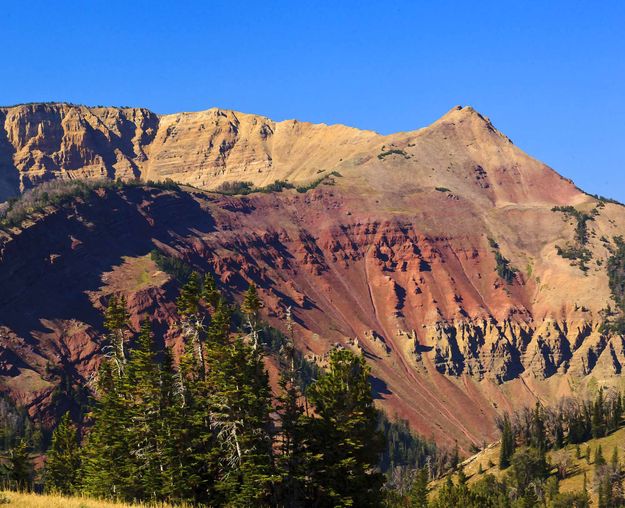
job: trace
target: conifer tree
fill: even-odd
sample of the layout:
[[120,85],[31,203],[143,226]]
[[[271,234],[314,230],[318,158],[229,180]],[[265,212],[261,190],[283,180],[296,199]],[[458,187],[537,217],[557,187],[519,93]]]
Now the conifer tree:
[[600,388],[598,392],[597,397],[594,402],[593,406],[592,417],[592,436],[596,439],[604,436],[606,429],[605,424],[604,405],[603,388]]
[[239,338],[231,342],[228,337],[231,309],[223,302],[218,305],[209,330],[209,374],[207,380],[212,392],[209,397],[209,405],[211,409],[211,425],[216,434],[216,444],[219,455],[216,490],[229,502],[245,506],[265,502],[269,498],[271,484],[273,480],[271,466],[272,459],[270,430],[271,396],[261,351]]
[[258,347],[258,314],[261,306],[261,302],[257,292],[256,286],[252,282],[246,292],[244,298],[241,308],[247,319],[247,324],[249,328],[252,339],[252,343],[254,347]]
[[416,508],[428,508],[428,494],[429,490],[428,485],[428,472],[426,468],[421,468],[417,470],[409,495],[410,501],[410,506]]
[[594,461],[595,467],[605,465],[606,463],[605,459],[602,452],[602,446],[600,445],[599,444],[595,450]]
[[546,453],[547,443],[544,419],[542,409],[539,403],[537,402],[533,413],[532,422],[530,446],[539,451],[539,453]]
[[221,295],[217,287],[215,280],[212,275],[207,273],[204,277],[203,283],[202,294],[202,298],[210,305],[215,309],[221,297]]
[[201,305],[202,291],[199,273],[193,272],[186,283],[182,287],[178,298],[176,304],[180,318],[180,327],[182,335],[186,343],[193,346],[194,353],[197,357],[202,375],[204,375],[205,365],[205,355],[203,339],[205,331],[204,322]]
[[48,451],[45,466],[45,486],[47,490],[67,495],[75,494],[78,490],[80,485],[81,453],[76,426],[72,424],[69,412],[66,412],[63,416],[53,434],[50,448]]
[[286,326],[288,333],[284,341],[280,352],[281,372],[279,384],[281,391],[278,401],[277,408],[280,424],[278,439],[279,454],[277,458],[278,490],[278,504],[287,508],[293,508],[301,506],[304,500],[305,486],[311,458],[307,446],[304,412],[303,406],[301,402],[303,398],[298,382],[299,378],[295,360],[295,350],[290,306],[287,310]]
[[82,489],[85,494],[96,497],[109,498],[122,498],[127,489],[129,478],[128,436],[126,429],[130,427],[127,403],[126,385],[123,377],[118,375],[118,371],[113,363],[109,361],[103,361],[98,374],[97,391],[98,399],[92,410],[90,417],[94,422],[93,426],[88,435],[84,451],[82,474]]
[[125,296],[118,297],[112,295],[105,311],[104,320],[104,326],[108,332],[108,336],[110,343],[109,347],[113,351],[111,356],[115,363],[120,375],[127,360],[125,343],[128,330],[128,322],[129,316]]
[[515,449],[515,441],[508,414],[505,414],[503,419],[501,443],[500,449],[499,464],[499,469],[505,469],[510,466],[510,462]]
[[32,487],[34,475],[34,467],[29,446],[25,440],[21,439],[14,447],[9,450],[8,457],[8,462],[7,466],[8,472],[9,487],[15,490],[22,491],[30,491]]
[[374,406],[368,379],[370,370],[363,357],[341,348],[331,352],[327,371],[308,390],[308,395],[319,417],[308,420],[312,451],[316,459],[311,468],[311,498],[322,505],[379,506],[382,476],[374,471],[382,445],[381,435],[376,431],[377,413]]
[[129,421],[128,433],[126,441],[130,458],[128,474],[132,476],[133,481],[124,497],[131,499],[159,499],[162,488],[162,473],[164,466],[160,435],[162,431],[161,394],[161,378],[156,353],[154,349],[151,324],[147,319],[142,322],[136,346],[132,351],[127,366],[127,417]]

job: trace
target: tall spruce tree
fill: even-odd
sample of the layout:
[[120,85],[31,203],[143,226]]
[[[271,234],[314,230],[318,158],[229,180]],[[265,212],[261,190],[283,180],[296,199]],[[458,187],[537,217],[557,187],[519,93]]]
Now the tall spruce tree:
[[163,454],[161,432],[167,430],[162,428],[161,375],[153,340],[151,324],[146,318],[142,323],[136,346],[131,352],[126,371],[126,404],[127,418],[129,422],[126,441],[130,457],[128,473],[132,480],[124,497],[131,499],[160,499],[163,486],[162,474],[165,466]]
[[69,411],[62,416],[52,436],[51,446],[47,453],[45,465],[45,486],[46,490],[67,495],[75,494],[80,486],[81,454],[79,439],[76,427],[72,422]]
[[537,402],[533,413],[532,420],[531,431],[530,446],[536,449],[539,453],[546,454],[547,446],[547,441],[544,418],[543,411],[541,405]]
[[288,333],[283,342],[280,353],[280,362],[281,372],[279,384],[281,391],[278,398],[277,411],[280,424],[277,440],[279,454],[276,463],[278,477],[277,504],[286,508],[295,508],[300,506],[304,503],[305,487],[311,462],[306,433],[306,421],[304,415],[303,395],[299,383],[300,374],[296,364],[292,317],[290,306],[287,310],[287,317],[286,324]]
[[428,483],[428,472],[425,467],[417,470],[409,494],[410,506],[416,508],[428,508],[428,494],[429,490]]
[[604,401],[603,388],[600,388],[597,394],[597,396],[593,404],[592,413],[592,436],[596,439],[604,436],[606,429]]
[[112,352],[111,356],[115,363],[119,373],[121,373],[127,360],[126,345],[128,330],[128,322],[129,316],[125,296],[118,297],[112,294],[105,311],[104,320],[105,329],[107,329],[110,342],[109,347]]
[[119,375],[115,364],[110,361],[104,361],[99,370],[97,386],[97,399],[88,418],[93,421],[93,425],[88,435],[84,451],[82,474],[82,491],[87,495],[104,498],[124,498],[130,479],[128,475],[130,458],[128,452],[128,434],[126,430],[130,427],[125,378]]
[[34,477],[35,473],[30,447],[25,439],[20,439],[14,447],[9,450],[7,462],[7,471],[8,487],[14,490],[23,491],[28,491],[32,490]]
[[499,469],[505,469],[509,467],[515,450],[515,441],[511,426],[510,420],[508,414],[504,414],[502,429],[499,463]]
[[267,502],[271,495],[272,474],[271,409],[271,394],[262,356],[262,351],[240,338],[231,341],[229,337],[231,310],[222,300],[214,314],[209,331],[208,363],[209,367],[207,380],[211,390],[208,402],[211,412],[211,427],[215,434],[218,454],[216,489],[224,501],[244,506]]
[[250,331],[253,347],[258,347],[258,325],[259,311],[261,306],[261,302],[257,292],[256,286],[252,282],[246,292],[243,300],[241,308],[247,319],[247,325]]
[[379,506],[382,477],[375,469],[383,443],[381,435],[376,431],[377,421],[377,412],[374,406],[369,381],[370,369],[364,358],[344,349],[338,349],[331,352],[327,371],[308,390],[308,396],[318,416],[309,418],[308,430],[311,442],[311,450],[315,459],[312,463],[309,497],[321,506]]

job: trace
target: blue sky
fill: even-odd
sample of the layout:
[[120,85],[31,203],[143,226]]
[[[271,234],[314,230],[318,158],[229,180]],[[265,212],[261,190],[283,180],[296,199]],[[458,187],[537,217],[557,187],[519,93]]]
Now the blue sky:
[[267,115],[275,119],[296,118],[315,122],[342,123],[385,133],[415,129],[431,123],[456,104],[474,106],[524,150],[547,163],[588,191],[625,200],[625,1],[426,1],[420,2],[314,1],[150,1],[128,0],[34,1],[6,0],[2,2],[0,81],[0,104],[53,100],[91,104],[144,106],[160,113],[204,109],[214,106]]

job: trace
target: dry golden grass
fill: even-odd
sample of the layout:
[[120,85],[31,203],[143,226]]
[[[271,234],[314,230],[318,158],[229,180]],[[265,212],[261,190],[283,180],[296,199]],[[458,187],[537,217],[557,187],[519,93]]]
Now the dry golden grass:
[[162,504],[145,504],[141,503],[130,505],[130,504],[96,500],[90,498],[80,497],[68,497],[52,494],[41,495],[30,493],[22,493],[6,491],[0,493],[0,506],[7,506],[7,508],[132,508],[142,507],[145,508],[170,508],[170,505]]

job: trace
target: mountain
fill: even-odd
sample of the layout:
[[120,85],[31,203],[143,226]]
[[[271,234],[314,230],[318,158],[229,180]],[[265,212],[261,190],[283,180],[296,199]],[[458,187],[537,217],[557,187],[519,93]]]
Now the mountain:
[[[336,343],[363,351],[373,367],[375,396],[388,413],[407,419],[415,430],[448,446],[457,440],[463,448],[495,438],[494,415],[540,400],[547,403],[567,394],[591,391],[599,385],[618,385],[625,358],[624,336],[602,329],[611,295],[605,264],[615,248],[614,237],[625,233],[625,206],[591,197],[546,166],[523,152],[471,107],[456,107],[427,128],[385,136],[344,126],[317,125],[294,121],[274,122],[264,117],[220,110],[159,116],[144,109],[87,107],[62,104],[35,104],[0,109],[0,194],[5,198],[47,180],[102,177],[180,182],[181,189],[152,186],[103,187],[63,205],[50,205],[0,233],[0,389],[35,414],[47,418],[67,402],[67,385],[76,390],[90,381],[103,351],[101,310],[110,294],[126,294],[135,326],[147,314],[162,328],[174,318],[175,281],[157,268],[149,253],[155,248],[202,270],[211,270],[231,296],[238,299],[251,280],[257,284],[264,302],[264,318],[282,330],[287,307],[292,307],[299,349],[313,361],[322,362],[324,354]],[[226,183],[241,189],[241,182],[249,182],[244,196],[214,193]],[[296,188],[266,187],[282,179]]]

